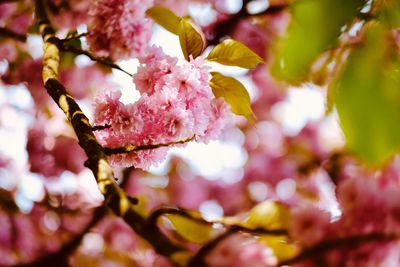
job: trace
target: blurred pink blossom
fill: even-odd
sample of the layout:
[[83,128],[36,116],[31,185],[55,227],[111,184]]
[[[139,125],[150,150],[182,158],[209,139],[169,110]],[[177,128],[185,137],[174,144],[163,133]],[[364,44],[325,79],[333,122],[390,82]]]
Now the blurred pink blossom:
[[140,0],[95,0],[89,10],[90,20],[88,24],[88,31],[87,40],[91,50],[101,56],[109,57],[114,60],[128,59],[139,55],[148,45],[152,32],[151,33],[152,24],[151,20],[145,17],[145,12],[152,4],[152,0],[138,1]]

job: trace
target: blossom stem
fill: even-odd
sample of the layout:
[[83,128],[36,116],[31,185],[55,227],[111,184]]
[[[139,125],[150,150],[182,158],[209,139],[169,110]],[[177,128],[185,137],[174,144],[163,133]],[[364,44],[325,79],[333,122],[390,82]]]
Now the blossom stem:
[[90,58],[90,59],[99,63],[106,66],[119,70],[123,72],[132,77],[133,75],[120,67],[120,66],[114,63],[110,60],[108,58],[100,57],[93,55],[88,51],[79,49],[69,45],[65,45],[61,40],[60,50],[64,52],[70,52],[79,55],[85,55]]
[[25,42],[27,39],[27,35],[25,34],[18,33],[11,30],[7,28],[1,27],[0,28],[0,37],[9,38],[22,42]]
[[122,218],[137,234],[149,242],[159,254],[170,257],[175,253],[184,250],[165,236],[158,227],[150,230],[145,227],[146,219],[136,211],[130,199],[116,183],[114,175],[103,148],[98,142],[93,133],[89,120],[71,95],[69,95],[64,87],[58,80],[58,70],[60,59],[60,51],[57,45],[59,39],[55,36],[55,32],[50,23],[45,10],[45,5],[43,0],[35,0],[35,11],[40,33],[44,41],[43,68],[42,77],[44,86],[49,94],[65,114],[71,124],[78,139],[80,145],[88,156],[87,165],[92,171],[97,182],[101,193],[104,195],[106,205],[118,216]]
[[104,150],[107,155],[119,154],[123,154],[133,152],[145,150],[155,149],[163,147],[167,147],[172,145],[181,144],[189,142],[193,140],[195,136],[192,136],[181,140],[160,144],[153,144],[137,146],[131,145],[124,147],[115,148],[111,148],[105,147]]

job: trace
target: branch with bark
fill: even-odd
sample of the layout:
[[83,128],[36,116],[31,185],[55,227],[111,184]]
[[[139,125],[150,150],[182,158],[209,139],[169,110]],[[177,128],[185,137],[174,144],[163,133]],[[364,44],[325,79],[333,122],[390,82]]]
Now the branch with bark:
[[41,257],[29,263],[13,266],[16,267],[36,267],[51,266],[66,267],[70,266],[68,262],[69,261],[69,257],[77,248],[80,244],[83,238],[86,233],[103,219],[107,213],[107,209],[101,205],[94,210],[92,218],[82,230],[65,244],[61,248],[61,249],[55,252]]
[[228,36],[233,32],[235,28],[241,20],[246,19],[253,16],[272,15],[278,14],[288,8],[289,4],[284,4],[272,6],[269,7],[265,10],[257,14],[250,14],[247,9],[247,4],[251,1],[243,1],[243,4],[241,10],[235,14],[231,16],[226,20],[218,24],[214,30],[214,34],[208,41],[208,45],[217,45],[223,37]]
[[14,31],[10,29],[4,27],[0,27],[0,38],[10,38],[21,42],[25,42],[27,40],[27,36],[26,34],[22,34]]
[[328,251],[335,249],[353,248],[367,243],[376,242],[384,242],[391,241],[395,240],[399,238],[397,235],[380,233],[371,233],[371,234],[352,236],[330,240],[325,241],[318,244],[312,247],[305,249],[299,254],[293,258],[283,261],[277,265],[281,267],[297,263],[308,259],[312,259]]
[[64,52],[69,52],[73,53],[77,55],[84,55],[88,57],[93,61],[97,62],[105,66],[119,70],[132,77],[133,75],[127,71],[123,69],[118,65],[107,58],[95,56],[88,51],[79,49],[75,47],[68,45],[63,42],[63,40],[59,40],[56,42],[59,49]]
[[35,0],[36,9],[35,10],[38,26],[44,42],[43,69],[42,75],[44,87],[55,102],[64,113],[71,124],[79,140],[79,144],[83,149],[88,157],[86,166],[90,168],[94,175],[101,193],[105,196],[105,200],[104,204],[113,211],[116,215],[121,217],[137,234],[149,242],[159,254],[170,257],[175,253],[184,249],[171,241],[162,233],[158,227],[153,227],[149,228],[146,223],[146,219],[136,211],[134,205],[129,198],[117,184],[112,170],[107,160],[107,156],[103,147],[99,144],[94,135],[89,120],[71,95],[70,96],[58,79],[58,71],[60,59],[59,39],[55,36],[55,32],[48,19],[45,5],[43,0]]

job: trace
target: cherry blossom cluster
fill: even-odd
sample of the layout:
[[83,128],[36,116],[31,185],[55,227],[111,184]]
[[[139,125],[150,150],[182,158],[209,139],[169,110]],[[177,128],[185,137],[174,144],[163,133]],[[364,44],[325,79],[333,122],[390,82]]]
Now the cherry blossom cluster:
[[46,177],[57,177],[66,170],[70,171],[77,174],[82,171],[84,167],[81,162],[86,158],[84,153],[77,143],[75,139],[64,136],[53,136],[45,132],[43,124],[37,123],[34,127],[30,128],[28,132],[27,148],[30,164],[30,169],[32,172],[39,173]]
[[213,267],[273,267],[277,265],[277,260],[271,249],[257,242],[255,238],[245,235],[236,234],[222,241],[206,258],[207,265]]
[[[106,72],[101,69],[95,64],[84,66],[71,66],[63,68],[60,72],[60,80],[69,91],[70,94],[76,99],[82,99],[92,94],[94,90],[102,86],[106,86],[113,87],[114,85],[106,79]],[[28,59],[24,61],[11,70],[5,73],[1,78],[1,79],[5,84],[12,85],[24,84],[29,91],[35,103],[38,107],[43,107],[49,104],[53,104],[51,99],[43,86],[42,81],[41,73],[30,71],[33,69],[39,69],[43,67],[42,58],[36,59]]]
[[88,13],[89,8],[91,5],[91,1],[83,0],[85,1],[77,0],[70,0],[66,1],[58,0],[46,0],[47,5],[49,8],[49,12],[50,18],[52,22],[57,28],[66,29],[75,29],[82,24],[86,24],[89,18]]
[[[111,127],[102,131],[98,132],[97,136],[104,146],[112,148],[163,144],[177,142],[183,139],[193,139],[204,142],[217,137],[221,131],[232,119],[229,105],[222,99],[215,99],[208,83],[209,77],[209,69],[204,64],[204,60],[200,57],[189,62],[165,55],[161,49],[153,46],[139,58],[141,64],[133,80],[141,94],[140,99],[134,103],[124,105],[120,100],[121,92],[116,90],[112,91],[104,91],[96,97],[94,106],[95,110],[95,123],[99,125],[110,125]],[[114,166],[134,166],[147,169],[150,165],[160,162],[164,158],[168,148],[157,148],[159,149],[146,150],[124,154],[116,154],[111,157],[111,161]]]
[[90,49],[98,55],[108,57],[114,60],[128,59],[136,56],[148,45],[152,32],[152,24],[151,20],[145,17],[145,11],[152,6],[152,0],[114,0],[110,1],[106,0],[97,0],[92,3],[89,12],[90,17],[88,25],[88,32],[87,39]]

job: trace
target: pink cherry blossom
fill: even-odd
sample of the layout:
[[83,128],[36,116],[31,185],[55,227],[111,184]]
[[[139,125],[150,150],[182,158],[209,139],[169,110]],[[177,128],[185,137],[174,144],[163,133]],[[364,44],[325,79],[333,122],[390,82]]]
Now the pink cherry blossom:
[[300,242],[304,245],[309,246],[313,245],[319,242],[324,238],[327,233],[330,222],[330,216],[328,212],[323,211],[316,207],[310,206],[300,207],[293,210],[291,219],[290,230],[290,235],[296,240]]
[[82,150],[77,143],[75,139],[69,137],[59,136],[55,137],[47,134],[44,130],[42,125],[40,123],[29,129],[28,134],[27,149],[30,162],[30,170],[33,172],[39,173],[47,177],[58,177],[64,170],[68,170],[74,173],[78,173],[83,170],[84,167],[82,163],[86,158]]
[[140,0],[96,0],[90,8],[89,13],[91,17],[88,26],[88,32],[87,39],[90,49],[95,52],[100,56],[110,57],[114,60],[128,59],[136,56],[140,54],[148,44],[151,36],[151,32],[152,24],[151,20],[145,17],[145,12],[152,4],[152,0],[138,1]]
[[179,16],[183,16],[187,15],[188,9],[189,4],[190,0],[178,0],[180,1],[172,0],[155,0],[154,3],[155,6],[162,6],[166,8],[171,9],[175,14]]
[[[215,99],[208,83],[209,76],[208,67],[204,66],[204,59],[200,58],[187,62],[165,55],[159,48],[151,47],[150,51],[155,52],[151,57],[149,51],[139,58],[142,63],[134,77],[134,81],[142,94],[139,100],[131,104],[124,104],[120,101],[121,93],[115,90],[101,92],[95,100],[95,123],[101,125],[110,125],[111,127],[97,133],[103,145],[112,148],[122,147],[132,145],[136,146],[164,144],[178,141],[183,139],[192,138],[204,142],[217,137],[228,123],[232,121],[228,105],[221,99]],[[114,166],[129,166],[133,165],[137,167],[146,168],[163,160],[169,148],[159,148],[155,149],[139,151],[135,153],[113,155],[110,160]],[[158,60],[150,60],[154,57]]]
[[243,235],[233,235],[220,243],[220,244],[206,256],[206,261],[209,267],[263,267],[276,266],[277,260],[274,256],[272,250],[260,244],[253,238]]
[[76,29],[79,25],[87,23],[89,18],[88,13],[89,8],[92,3],[88,0],[69,0],[65,1],[57,0],[46,0],[48,7],[49,5],[49,10],[50,18],[52,22],[56,27],[64,29]]

